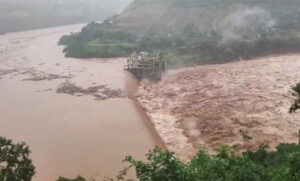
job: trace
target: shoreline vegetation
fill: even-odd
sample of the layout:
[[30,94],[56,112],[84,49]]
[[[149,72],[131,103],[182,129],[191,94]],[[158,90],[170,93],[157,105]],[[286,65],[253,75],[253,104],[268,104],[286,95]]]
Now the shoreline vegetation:
[[262,31],[257,39],[249,39],[245,38],[241,39],[226,40],[218,33],[213,31],[207,34],[203,34],[193,25],[187,25],[182,33],[174,35],[160,35],[158,34],[144,35],[119,31],[108,30],[102,27],[104,25],[93,22],[83,28],[81,32],[63,36],[58,43],[66,46],[64,52],[67,57],[86,58],[98,57],[100,58],[123,57],[129,56],[132,53],[146,50],[151,53],[160,51],[162,56],[167,62],[170,67],[177,67],[188,66],[198,64],[202,65],[209,64],[217,64],[240,60],[245,60],[253,58],[276,54],[283,54],[299,52],[300,48],[300,36],[296,37],[277,30],[270,30]]
[[[300,51],[300,28],[299,24],[300,20],[300,13],[296,7],[300,5],[300,3],[294,0],[288,0],[289,2],[280,2],[276,0],[267,0],[251,2],[243,0],[227,0],[223,1],[217,0],[213,0],[209,1],[205,0],[188,0],[187,4],[180,1],[161,0],[163,1],[151,0],[136,0],[130,5],[119,15],[112,16],[100,24],[94,22],[90,23],[79,32],[63,36],[58,43],[66,46],[64,50],[66,56],[71,57],[84,58],[97,57],[104,58],[129,56],[132,52],[147,51],[151,53],[160,51],[163,58],[167,60],[169,68],[194,65],[215,64],[224,63],[239,60],[244,60],[269,55],[276,54],[295,53]],[[232,2],[241,3],[238,5],[232,5]],[[154,12],[150,11],[151,8],[158,10]],[[179,13],[184,10],[186,14]]]

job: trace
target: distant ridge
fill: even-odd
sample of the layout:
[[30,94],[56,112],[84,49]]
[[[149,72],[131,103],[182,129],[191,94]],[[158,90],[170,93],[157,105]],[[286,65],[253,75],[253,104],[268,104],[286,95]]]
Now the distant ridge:
[[[235,13],[244,13],[244,11],[255,8],[260,11],[258,13],[265,13],[270,15],[277,24],[279,26],[284,24],[286,26],[295,26],[295,22],[299,23],[300,10],[299,12],[298,10],[300,6],[300,1],[296,0],[216,0],[135,0],[119,15],[107,19],[105,22],[114,28],[137,33],[154,33],[169,34],[181,32],[187,24],[194,24],[203,32],[208,32],[215,30],[227,28],[229,19]],[[251,13],[255,16],[255,12]]]
[[72,24],[82,23],[86,23],[92,21],[96,21],[103,20],[108,17],[123,10],[132,0],[63,0],[0,0],[0,34],[8,32],[22,31],[27,30],[57,26]]

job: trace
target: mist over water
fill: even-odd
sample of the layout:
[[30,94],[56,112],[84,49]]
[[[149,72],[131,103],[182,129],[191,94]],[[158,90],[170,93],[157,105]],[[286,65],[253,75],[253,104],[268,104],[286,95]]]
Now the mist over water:
[[218,29],[221,33],[223,37],[225,40],[240,39],[246,37],[254,39],[258,38],[262,31],[270,31],[276,24],[276,19],[272,17],[272,15],[266,10],[260,7],[254,7],[250,8],[239,8],[228,15],[227,16],[224,20],[224,21],[220,23],[220,28]]
[[25,0],[0,0],[0,34],[9,32],[26,30],[49,27],[63,25],[79,23],[86,23],[92,21],[101,21],[108,17],[121,12],[132,0]]

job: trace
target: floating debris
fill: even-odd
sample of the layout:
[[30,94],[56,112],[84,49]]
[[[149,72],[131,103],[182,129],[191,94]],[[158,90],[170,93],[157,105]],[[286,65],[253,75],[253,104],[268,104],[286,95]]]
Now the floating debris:
[[58,93],[63,93],[72,95],[76,96],[91,95],[95,97],[97,101],[98,100],[105,100],[113,98],[124,98],[126,97],[124,92],[120,89],[113,89],[108,87],[104,85],[94,86],[86,88],[79,87],[72,83],[68,81],[67,81],[63,83],[62,83],[56,91]]

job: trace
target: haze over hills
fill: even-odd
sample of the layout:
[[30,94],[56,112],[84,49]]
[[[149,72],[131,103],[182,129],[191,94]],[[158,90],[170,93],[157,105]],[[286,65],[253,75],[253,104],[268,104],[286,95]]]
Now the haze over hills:
[[19,31],[46,27],[62,25],[102,20],[110,16],[123,10],[132,0],[25,0],[0,0],[0,34],[3,33],[15,31]]
[[271,28],[277,26],[285,26],[285,28],[295,28],[300,29],[299,23],[300,21],[300,11],[298,7],[300,6],[300,1],[296,0],[289,0],[285,1],[279,0],[184,0],[136,0],[119,15],[109,19],[109,23],[113,23],[114,27],[124,30],[141,33],[173,33],[180,32],[189,24],[194,24],[203,32],[209,32],[213,30],[230,35],[237,33],[233,31],[237,31],[243,35],[249,33],[253,33],[260,28]]

